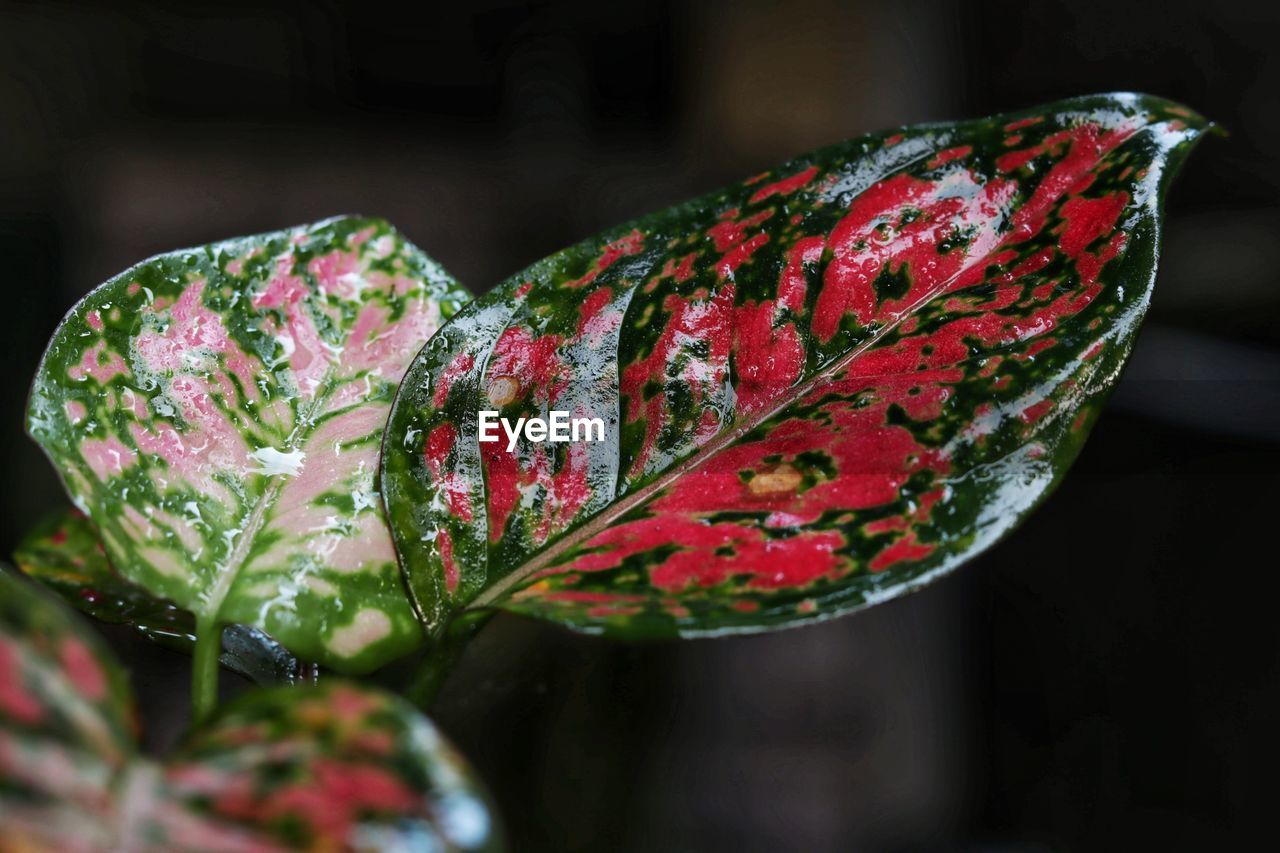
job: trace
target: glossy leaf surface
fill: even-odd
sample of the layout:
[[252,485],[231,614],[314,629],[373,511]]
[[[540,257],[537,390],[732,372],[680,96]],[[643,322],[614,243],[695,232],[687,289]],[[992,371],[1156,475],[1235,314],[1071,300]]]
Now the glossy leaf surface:
[[105,283],[77,304],[54,335],[34,383],[27,427],[56,465],[73,500],[100,533],[112,564],[124,577],[194,613],[199,625],[243,624],[263,630],[300,657],[344,671],[364,672],[414,647],[422,636],[403,590],[376,485],[378,451],[387,409],[403,371],[418,348],[467,297],[442,269],[381,220],[340,218],[305,227],[156,256]]
[[168,851],[172,850],[265,851],[301,849],[487,849],[496,841],[485,801],[461,760],[424,717],[395,696],[338,682],[319,687],[281,687],[244,694],[195,732],[166,765],[138,756],[132,738],[132,708],[122,673],[93,635],[69,611],[8,572],[0,572],[0,821],[5,849]]
[[[56,592],[66,603],[104,622],[129,625],[154,642],[174,650],[191,653],[195,642],[196,621],[191,613],[125,579],[113,569],[88,518],[75,509],[48,516],[28,533],[14,554],[14,562],[25,573]],[[223,632],[221,664],[263,685],[300,680],[307,676],[294,656],[258,629],[233,624]]]
[[[888,598],[935,577],[993,544],[1048,492],[1075,456],[1124,361],[1153,289],[1162,193],[1205,123],[1187,109],[1156,98],[1124,94],[1082,98],[985,120],[895,130],[836,144],[698,200],[628,223],[536,263],[468,306],[435,336],[407,373],[387,428],[383,482],[399,554],[421,613],[433,631],[466,606],[497,606],[591,630],[634,636],[753,630],[823,618]],[[605,420],[606,441],[596,443],[478,442],[477,411],[494,408],[510,419],[558,410]]]

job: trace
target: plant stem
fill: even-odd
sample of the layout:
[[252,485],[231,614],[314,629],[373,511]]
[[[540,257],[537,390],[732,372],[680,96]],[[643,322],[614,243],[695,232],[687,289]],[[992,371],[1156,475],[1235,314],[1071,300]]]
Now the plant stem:
[[221,652],[222,625],[210,620],[198,620],[193,661],[192,686],[192,704],[194,721],[199,722],[208,716],[216,707],[218,700],[219,657]]
[[405,697],[423,712],[428,709],[441,689],[457,657],[457,653],[451,653],[447,647],[439,647],[428,654],[407,685],[404,692]]
[[434,639],[403,692],[404,697],[425,713],[433,702],[468,643],[488,620],[492,614],[472,614],[456,619],[448,629]]

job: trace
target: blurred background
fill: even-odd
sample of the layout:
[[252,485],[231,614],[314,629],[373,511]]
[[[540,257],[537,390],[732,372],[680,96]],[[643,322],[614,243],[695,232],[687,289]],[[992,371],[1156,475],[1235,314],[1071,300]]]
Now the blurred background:
[[[1280,740],[1280,619],[1275,618],[1280,461],[1280,66],[1277,6],[1019,2],[966,3],[727,0],[641,4],[490,2],[416,5],[316,3],[17,3],[0,1],[0,251],[6,327],[0,338],[0,552],[7,555],[29,523],[65,502],[50,468],[21,432],[25,387],[58,317],[92,286],[151,253],[358,211],[385,216],[478,293],[535,259],[614,223],[739,179],[813,147],[890,125],[977,116],[1077,94],[1134,88],[1180,100],[1220,122],[1231,134],[1204,142],[1173,189],[1155,303],[1125,379],[1064,486],[1012,538],[947,581],[854,618],[769,636],[628,647],[502,616],[474,644],[445,689],[434,716],[487,779],[517,850],[1085,850],[1143,847],[1207,849],[1272,834]],[[188,675],[180,658],[120,635],[142,696],[150,748],[163,749],[177,736]]]

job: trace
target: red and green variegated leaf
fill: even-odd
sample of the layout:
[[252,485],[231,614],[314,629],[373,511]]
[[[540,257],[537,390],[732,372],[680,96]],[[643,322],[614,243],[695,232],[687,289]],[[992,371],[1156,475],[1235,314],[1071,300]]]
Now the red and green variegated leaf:
[[344,671],[365,672],[417,645],[421,635],[399,577],[376,483],[378,450],[388,406],[412,354],[467,297],[442,269],[382,220],[340,218],[313,225],[156,256],[103,284],[74,307],[55,334],[34,383],[27,427],[59,469],[69,493],[100,533],[113,566],[129,580],[193,613],[200,628],[242,623],[264,631],[300,657]]
[[166,769],[161,783],[164,793],[153,814],[152,844],[168,839],[190,844],[186,829],[194,813],[223,833],[232,828],[261,843],[269,842],[283,849],[330,849],[336,839],[363,850],[480,850],[497,846],[486,800],[459,756],[411,705],[392,695],[334,682],[318,687],[284,687],[258,691],[230,704],[192,737]]
[[[1075,456],[1127,354],[1153,288],[1161,199],[1174,170],[1207,125],[1189,110],[1160,99],[1124,94],[1081,98],[986,120],[894,130],[834,145],[689,203],[628,223],[532,265],[465,309],[436,335],[406,374],[384,439],[383,484],[399,555],[421,613],[434,631],[462,607],[495,606],[616,635],[687,635],[767,628],[827,617],[888,598],[935,577],[991,545],[1045,495]],[[559,410],[606,421],[604,443],[478,443],[477,412],[497,408],[509,419]]]
[[498,846],[484,794],[466,765],[429,722],[404,701],[389,694],[337,681],[320,687],[282,687],[245,693],[197,731],[170,761],[161,765],[138,755],[133,736],[133,709],[122,671],[89,630],[55,600],[11,572],[0,570],[0,847],[6,850],[125,851],[199,850],[242,851],[369,849],[480,850]]
[[[77,609],[104,622],[129,625],[154,642],[177,651],[191,652],[195,642],[195,620],[191,613],[125,579],[110,564],[90,520],[77,510],[67,510],[47,517],[28,533],[14,553],[14,561],[25,574],[40,581]],[[305,679],[309,675],[294,656],[258,629],[235,624],[223,631],[221,664],[263,685]]]
[[0,835],[4,849],[96,850],[109,848],[114,782],[134,758],[133,707],[123,673],[97,639],[66,610],[12,572],[0,566]]

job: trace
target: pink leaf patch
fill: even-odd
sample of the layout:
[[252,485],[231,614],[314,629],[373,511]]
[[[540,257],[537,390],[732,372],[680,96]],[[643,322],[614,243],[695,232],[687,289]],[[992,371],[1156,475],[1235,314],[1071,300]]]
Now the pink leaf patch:
[[[436,632],[463,609],[497,607],[620,636],[691,635],[769,628],[850,611],[904,593],[979,554],[1015,526],[1065,473],[1087,431],[1079,413],[1114,382],[1151,294],[1162,195],[1172,174],[1208,123],[1161,99],[1119,94],[1069,100],[1015,115],[874,134],[823,149],[699,199],[634,221],[533,264],[464,309],[410,368],[389,421],[383,476],[398,554],[421,613]],[[606,441],[560,446],[519,439],[511,448],[478,443],[471,412],[492,405],[514,420],[559,408],[606,422]]]
[[[346,218],[155,257],[97,288],[79,303],[56,333],[38,373],[31,398],[29,429],[62,473],[69,490],[100,533],[111,562],[127,580],[193,614],[199,625],[251,625],[303,658],[345,671],[364,672],[418,646],[422,635],[401,583],[376,477],[381,435],[394,389],[415,353],[467,297],[439,267],[383,221]],[[381,612],[379,631],[353,630],[356,612]],[[358,587],[361,607],[350,606]]]

